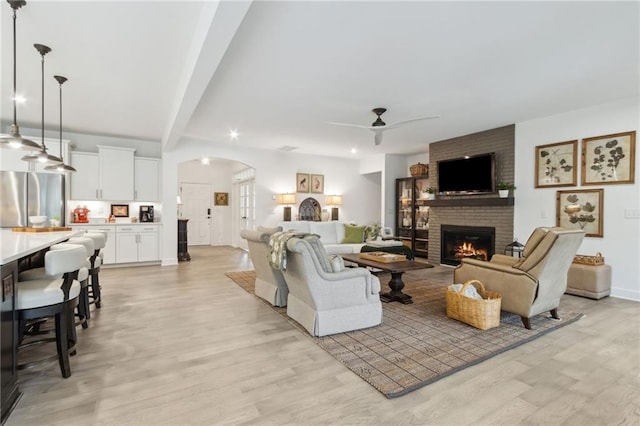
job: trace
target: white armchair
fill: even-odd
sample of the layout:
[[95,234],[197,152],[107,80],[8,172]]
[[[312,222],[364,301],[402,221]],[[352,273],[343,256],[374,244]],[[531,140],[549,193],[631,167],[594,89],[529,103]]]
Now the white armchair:
[[380,288],[380,281],[365,268],[349,268],[335,272],[320,240],[315,235],[303,238],[291,238],[287,243],[287,266],[283,272],[289,291],[287,306],[287,315],[303,326],[313,336],[322,336],[375,326],[382,322],[382,307],[379,296]]
[[287,285],[281,271],[271,267],[269,263],[269,249],[268,244],[270,236],[274,233],[282,230],[282,227],[270,228],[266,228],[258,227],[258,230],[245,230],[241,231],[241,237],[247,240],[250,256],[256,272],[255,288],[254,292],[256,296],[263,298],[274,306],[286,306],[287,303],[288,291]]

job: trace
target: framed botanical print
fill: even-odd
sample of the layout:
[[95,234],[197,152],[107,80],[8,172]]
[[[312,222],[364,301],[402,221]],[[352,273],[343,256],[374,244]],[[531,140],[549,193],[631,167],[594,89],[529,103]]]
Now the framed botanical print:
[[582,139],[582,166],[581,181],[583,185],[624,184],[633,184],[635,180],[635,131],[620,133]]
[[556,226],[568,229],[581,229],[585,231],[587,237],[603,237],[603,217],[604,189],[591,189],[589,190],[577,190],[557,191],[556,196]]
[[311,193],[315,193],[322,194],[324,193],[324,176],[322,175],[312,174],[311,177]]
[[535,188],[545,187],[572,186],[577,186],[577,156],[578,140],[560,142],[551,144],[536,146],[535,151],[536,162],[535,167]]
[[214,192],[214,206],[228,206],[229,204],[229,200],[228,195],[230,195],[226,192]]
[[296,192],[301,193],[309,193],[311,184],[310,183],[310,175],[307,173],[297,173],[296,176]]

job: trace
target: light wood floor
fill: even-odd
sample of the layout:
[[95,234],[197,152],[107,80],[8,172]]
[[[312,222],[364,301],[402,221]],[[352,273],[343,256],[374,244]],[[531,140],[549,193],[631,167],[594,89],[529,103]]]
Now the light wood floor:
[[562,308],[583,311],[586,317],[553,333],[404,396],[390,401],[295,329],[278,314],[234,284],[223,272],[252,269],[245,252],[227,247],[191,248],[192,261],[169,267],[154,266],[104,269],[101,274],[104,300],[102,309],[95,312],[89,330],[79,330],[78,355],[72,358],[72,377],[62,380],[57,365],[20,372],[20,385],[24,395],[6,425],[237,425],[379,425],[538,425],[638,425],[640,421],[640,303],[611,298],[596,301],[565,295]]

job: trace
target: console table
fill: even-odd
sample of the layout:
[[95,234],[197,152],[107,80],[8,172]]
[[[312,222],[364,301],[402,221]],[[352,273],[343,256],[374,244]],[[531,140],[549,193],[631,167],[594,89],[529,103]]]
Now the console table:
[[191,259],[190,255],[188,252],[188,242],[187,227],[187,223],[189,219],[178,219],[178,261],[190,261]]

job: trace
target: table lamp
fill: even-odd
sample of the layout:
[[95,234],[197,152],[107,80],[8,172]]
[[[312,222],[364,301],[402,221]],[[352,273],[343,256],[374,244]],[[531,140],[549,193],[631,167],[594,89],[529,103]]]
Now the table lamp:
[[289,205],[295,204],[296,201],[295,194],[291,193],[286,193],[282,194],[277,194],[276,201],[278,205],[284,205],[283,212],[283,221],[291,221],[291,206]]
[[331,220],[333,221],[337,221],[339,214],[337,205],[338,206],[339,206],[343,204],[343,196],[341,195],[329,195],[326,199],[326,204],[330,206],[334,206],[331,210]]

